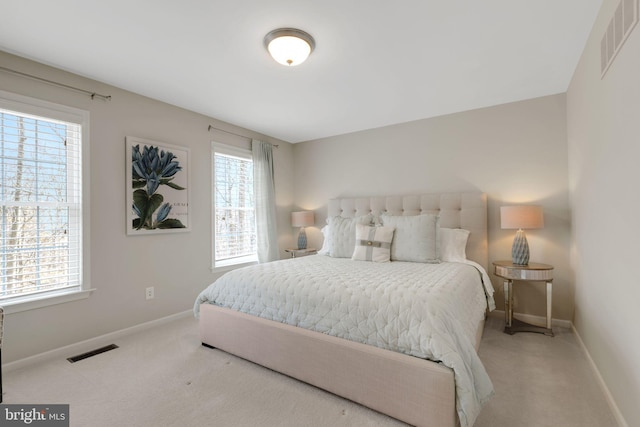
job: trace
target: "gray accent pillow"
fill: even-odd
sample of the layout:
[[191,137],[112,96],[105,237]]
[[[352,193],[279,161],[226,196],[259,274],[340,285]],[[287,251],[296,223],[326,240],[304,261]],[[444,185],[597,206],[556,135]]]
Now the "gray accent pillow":
[[391,261],[400,261],[434,263],[440,262],[439,257],[438,223],[440,218],[436,215],[428,214],[423,215],[409,216],[400,216],[382,215],[381,218],[383,226],[395,227],[395,232],[391,247]]
[[348,218],[338,216],[329,218],[328,221],[330,242],[329,255],[336,258],[351,258],[355,249],[356,231],[356,224],[370,225],[373,219],[372,215],[368,214],[360,217]]

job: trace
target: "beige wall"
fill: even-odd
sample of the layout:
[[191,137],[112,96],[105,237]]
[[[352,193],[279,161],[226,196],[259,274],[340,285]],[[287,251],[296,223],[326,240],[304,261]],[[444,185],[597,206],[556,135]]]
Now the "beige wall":
[[[295,175],[295,201],[299,208],[315,210],[317,215],[316,228],[308,229],[309,241],[316,246],[320,241],[318,229],[325,222],[327,200],[335,197],[415,194],[448,191],[482,191],[489,194],[489,261],[509,259],[514,230],[500,230],[499,206],[515,203],[534,203],[544,205],[545,228],[527,232],[531,253],[531,260],[552,264],[556,267],[554,286],[554,318],[571,320],[573,316],[573,288],[569,268],[569,217],[565,101],[565,95],[556,95],[519,102],[296,144],[293,148]],[[544,286],[533,283],[518,283],[516,312],[545,316]],[[501,282],[494,277],[493,282],[498,291],[496,298],[498,309],[504,308]]]
[[[91,244],[89,248],[92,262],[90,284],[96,291],[87,299],[9,315],[5,323],[5,340],[3,344],[3,362],[8,362],[190,309],[198,293],[219,275],[211,272],[211,187],[210,144],[211,140],[249,148],[248,140],[217,132],[207,132],[209,124],[280,144],[274,155],[280,248],[290,247],[292,237],[289,216],[293,199],[291,145],[201,115],[4,53],[0,52],[0,62],[3,66],[59,82],[113,96],[111,101],[91,100],[88,96],[6,73],[0,71],[0,89],[90,111],[91,191]],[[192,232],[149,236],[126,236],[125,231],[125,163],[124,140],[126,134],[174,145],[188,146],[191,150],[191,198]],[[155,286],[155,299],[146,302],[143,291],[146,286]]]
[[635,28],[614,61],[604,78],[600,78],[600,41],[619,1],[605,0],[568,91],[567,98],[570,191],[573,219],[571,263],[575,273],[576,290],[575,303],[575,325],[628,425],[640,426],[640,331],[640,277],[636,268],[640,251],[640,191],[638,187],[640,178],[640,28]]

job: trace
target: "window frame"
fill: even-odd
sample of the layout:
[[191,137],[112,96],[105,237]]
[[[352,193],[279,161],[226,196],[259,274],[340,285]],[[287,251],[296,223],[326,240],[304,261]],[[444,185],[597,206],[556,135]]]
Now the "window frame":
[[257,249],[255,254],[243,257],[235,258],[228,260],[216,261],[215,255],[216,253],[216,242],[215,233],[216,235],[215,194],[216,183],[215,176],[215,157],[216,153],[250,160],[253,164],[253,156],[251,150],[241,148],[216,142],[211,142],[211,169],[212,173],[211,182],[211,236],[212,247],[211,264],[211,271],[218,272],[226,271],[241,267],[258,263]]
[[81,201],[80,232],[79,241],[81,246],[79,251],[80,259],[78,264],[80,270],[79,285],[71,289],[66,288],[18,297],[13,297],[9,300],[0,299],[0,304],[8,314],[30,310],[72,301],[88,298],[93,290],[90,286],[90,214],[89,210],[90,202],[90,168],[89,164],[90,156],[89,131],[90,115],[88,111],[0,90],[0,108],[28,115],[32,115],[76,124],[81,127],[81,150],[80,169]]

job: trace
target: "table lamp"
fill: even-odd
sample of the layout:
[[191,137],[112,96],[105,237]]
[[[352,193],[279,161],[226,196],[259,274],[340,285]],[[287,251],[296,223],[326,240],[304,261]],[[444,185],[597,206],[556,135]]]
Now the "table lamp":
[[524,229],[536,229],[544,227],[543,210],[541,206],[531,205],[519,205],[515,206],[504,206],[500,208],[501,218],[501,229],[516,229],[518,230],[514,239],[512,247],[512,263],[518,265],[527,265],[529,261],[529,248]]
[[307,249],[307,240],[306,233],[304,227],[311,226],[315,223],[313,211],[302,211],[298,212],[291,212],[291,222],[293,227],[300,227],[298,238],[298,249]]

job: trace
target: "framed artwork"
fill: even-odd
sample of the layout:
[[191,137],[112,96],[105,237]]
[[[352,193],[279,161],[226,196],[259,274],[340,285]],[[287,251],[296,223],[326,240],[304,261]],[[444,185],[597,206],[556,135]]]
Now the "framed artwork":
[[190,209],[189,205],[190,183],[190,149],[183,147],[175,146],[134,137],[127,136],[125,140],[126,152],[126,201],[127,205],[126,228],[128,235],[150,235],[162,233],[170,233],[190,231]]

